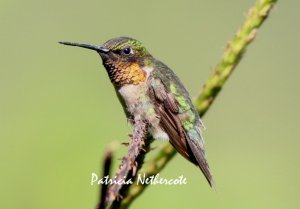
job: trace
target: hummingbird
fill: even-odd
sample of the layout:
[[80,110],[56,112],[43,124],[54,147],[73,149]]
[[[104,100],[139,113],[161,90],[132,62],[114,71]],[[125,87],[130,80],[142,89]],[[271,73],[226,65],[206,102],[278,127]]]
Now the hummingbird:
[[100,55],[103,64],[114,87],[128,120],[134,125],[134,119],[140,119],[149,122],[148,133],[155,139],[163,139],[168,140],[175,149],[185,158],[200,168],[211,187],[213,183],[213,179],[206,159],[202,134],[203,123],[191,100],[188,92],[180,80],[170,68],[165,64],[152,56],[140,41],[129,37],[117,37],[109,40],[101,45],[96,45],[68,42],[58,42],[61,44],[86,48],[95,51]]

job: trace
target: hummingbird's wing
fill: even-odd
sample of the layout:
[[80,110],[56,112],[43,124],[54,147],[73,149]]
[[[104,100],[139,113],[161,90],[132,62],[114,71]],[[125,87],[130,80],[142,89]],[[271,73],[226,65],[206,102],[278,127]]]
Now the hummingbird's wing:
[[212,176],[210,172],[208,164],[205,158],[204,144],[201,132],[202,123],[198,113],[195,109],[188,93],[176,75],[164,64],[158,61],[155,68],[151,73],[149,80],[151,84],[150,95],[155,104],[155,111],[160,117],[160,123],[161,127],[169,136],[170,142],[179,153],[194,164],[198,165],[211,186],[212,184]]

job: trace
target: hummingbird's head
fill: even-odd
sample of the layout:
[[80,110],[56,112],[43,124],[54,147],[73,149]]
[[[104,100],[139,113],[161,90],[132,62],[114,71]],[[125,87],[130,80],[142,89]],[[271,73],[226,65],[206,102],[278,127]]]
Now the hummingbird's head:
[[136,85],[146,80],[147,74],[142,68],[151,64],[152,57],[151,55],[142,44],[142,43],[135,39],[127,37],[117,37],[109,40],[102,45],[97,46],[99,45],[82,44],[66,42],[58,42],[66,45],[76,46],[86,48],[97,51],[101,57],[104,65],[113,84],[120,86],[128,84],[134,84]]
[[114,38],[109,40],[102,45],[102,47],[106,48],[108,51],[108,53],[100,53],[101,56],[104,62],[108,61],[117,62],[136,63],[145,64],[145,58],[147,58],[151,56],[149,52],[146,49],[141,42],[135,39],[127,37],[117,37],[119,38]]

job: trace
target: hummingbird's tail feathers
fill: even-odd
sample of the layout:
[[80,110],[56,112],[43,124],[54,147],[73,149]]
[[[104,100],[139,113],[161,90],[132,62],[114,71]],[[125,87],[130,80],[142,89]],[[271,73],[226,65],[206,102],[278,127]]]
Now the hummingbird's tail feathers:
[[[195,159],[190,159],[191,161],[197,165],[198,165],[208,182],[211,187],[215,186],[214,185],[213,177],[212,176],[210,172],[209,166],[205,157],[204,147],[203,146],[203,142],[200,140],[191,138],[190,136],[186,136],[190,138],[191,139],[187,139],[189,149],[190,149],[193,154],[195,158]],[[190,135],[189,133],[188,135]],[[196,160],[196,163],[195,161]]]

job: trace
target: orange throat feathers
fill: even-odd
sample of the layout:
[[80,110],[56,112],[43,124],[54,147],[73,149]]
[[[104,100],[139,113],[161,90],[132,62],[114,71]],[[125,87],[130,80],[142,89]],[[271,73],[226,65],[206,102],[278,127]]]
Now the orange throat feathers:
[[146,71],[142,70],[138,63],[132,63],[128,65],[120,64],[115,65],[115,64],[110,63],[106,63],[105,66],[107,69],[108,74],[112,83],[117,86],[121,86],[123,85],[130,84],[137,85],[146,80]]

